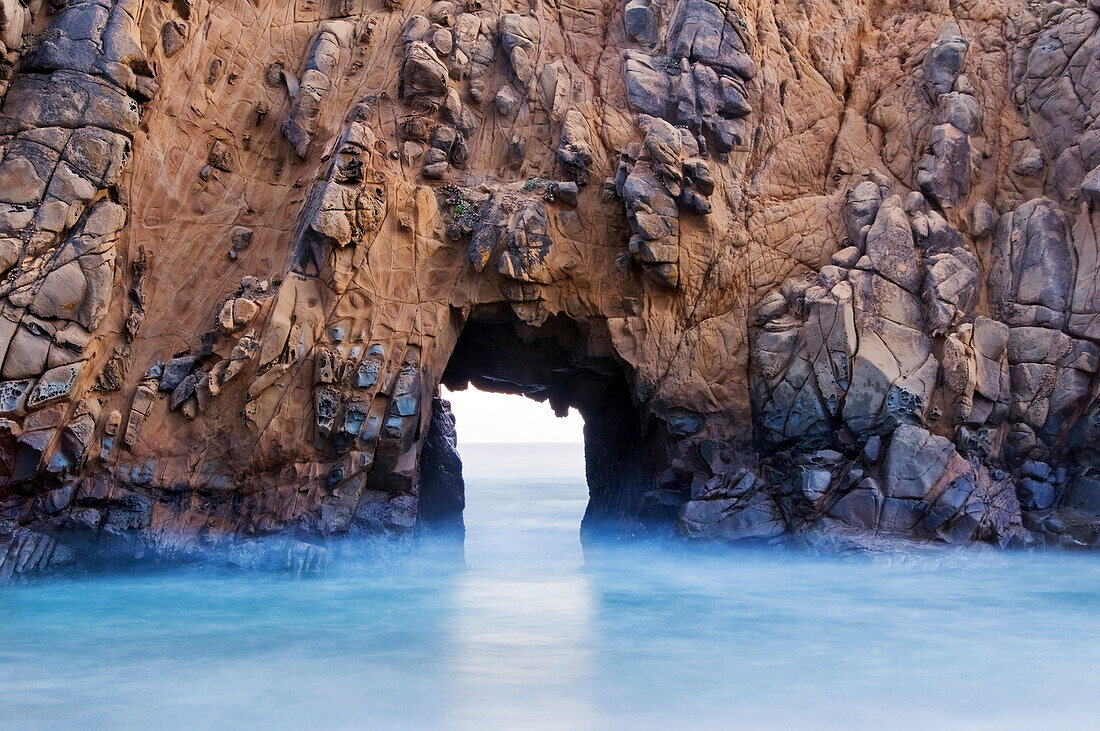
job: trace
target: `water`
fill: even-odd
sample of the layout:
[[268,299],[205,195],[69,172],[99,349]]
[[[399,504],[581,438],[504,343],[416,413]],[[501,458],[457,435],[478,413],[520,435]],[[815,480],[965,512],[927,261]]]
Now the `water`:
[[0,590],[0,727],[182,727],[555,728],[903,727],[1008,728],[1092,725],[1100,708],[1100,555],[948,553],[909,559],[846,559],[772,551],[744,551],[688,556],[633,547],[585,569],[577,535],[585,500],[581,449],[575,445],[464,446],[468,485],[468,571],[422,563],[387,574],[345,574],[312,580],[195,572],[45,582]]

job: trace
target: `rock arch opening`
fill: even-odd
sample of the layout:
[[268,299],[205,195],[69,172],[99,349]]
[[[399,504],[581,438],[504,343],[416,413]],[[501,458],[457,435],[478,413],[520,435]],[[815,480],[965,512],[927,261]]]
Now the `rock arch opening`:
[[[589,491],[588,503],[581,525],[582,541],[603,535],[622,536],[634,534],[640,526],[643,496],[656,485],[656,477],[666,461],[662,436],[646,423],[633,396],[626,367],[615,358],[604,334],[588,323],[579,323],[565,316],[552,316],[536,328],[518,320],[508,307],[476,307],[461,330],[441,381],[449,390],[462,390],[470,386],[486,392],[519,395],[547,402],[559,416],[574,407],[584,419],[585,476]],[[431,426],[421,454],[420,519],[423,528],[435,530],[443,528],[461,529],[465,492],[458,455],[455,450],[455,422],[437,395],[434,400]]]

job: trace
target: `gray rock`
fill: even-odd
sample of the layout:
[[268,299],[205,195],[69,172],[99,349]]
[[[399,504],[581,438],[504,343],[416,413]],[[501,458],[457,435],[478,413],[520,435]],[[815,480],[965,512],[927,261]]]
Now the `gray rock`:
[[516,78],[526,87],[533,76],[533,57],[536,42],[539,37],[539,26],[537,20],[531,16],[509,13],[501,16],[499,28],[501,44],[509,60]]
[[732,117],[743,117],[752,113],[752,108],[746,98],[744,88],[734,77],[724,76],[719,80],[720,107],[719,111],[723,116]]
[[949,439],[933,435],[921,427],[904,423],[895,430],[886,454],[883,468],[885,480],[884,489],[887,497],[921,499],[937,483],[956,453]]
[[233,172],[236,168],[236,160],[233,152],[227,144],[221,140],[215,140],[212,144],[208,153],[207,160],[209,164],[216,168],[225,172]]
[[882,201],[882,195],[880,187],[872,181],[863,181],[847,192],[845,199],[845,214],[849,237],[860,255],[864,252],[865,241],[865,227],[874,223]]
[[89,331],[97,329],[107,315],[113,294],[114,259],[113,250],[106,254],[83,256],[79,260],[87,284],[84,296],[75,313],[75,320]]
[[969,227],[971,235],[979,239],[990,235],[994,230],[996,226],[998,218],[996,212],[990,204],[984,200],[980,200],[975,205],[971,213],[969,223]]
[[468,160],[470,154],[470,150],[465,135],[457,132],[454,142],[451,146],[448,158],[450,163],[458,167],[464,166]]
[[66,486],[47,492],[43,497],[43,509],[47,514],[52,515],[57,514],[67,507],[72,496],[73,490],[73,485],[66,485]]
[[922,192],[943,208],[954,207],[969,191],[971,174],[970,163],[970,141],[968,135],[951,124],[941,124],[933,128],[931,140],[931,152],[922,159],[917,176],[917,182]]
[[925,79],[939,96],[952,90],[965,62],[969,45],[962,35],[958,24],[953,20],[945,23],[938,36],[925,58],[923,66]]
[[1044,163],[1041,151],[1034,146],[1030,146],[1026,150],[1013,165],[1013,171],[1017,174],[1026,177],[1034,177],[1039,175],[1042,171]]
[[[457,131],[453,126],[447,125],[439,125],[434,128],[431,137],[430,144],[431,148],[442,152],[445,156],[449,154],[459,135]],[[433,162],[434,158],[429,157],[428,160]]]
[[175,410],[180,408],[190,397],[194,395],[200,379],[206,378],[207,374],[201,371],[192,373],[184,378],[176,387],[172,392],[169,401],[169,406],[170,410]]
[[[124,91],[107,80],[93,78],[85,74],[66,71],[57,71],[49,75],[21,74],[16,77],[5,98],[4,110],[0,111],[0,134],[10,134],[34,128],[61,127],[75,128],[84,125],[108,130],[132,137],[137,130],[139,121],[138,104]],[[83,100],[95,98],[97,103],[88,107]]]
[[630,39],[642,45],[651,46],[655,44],[657,39],[657,22],[655,13],[648,0],[629,0],[624,7],[623,14],[624,27]]
[[1030,510],[1041,510],[1049,508],[1053,503],[1055,495],[1054,486],[1049,483],[1026,477],[1017,483],[1017,495],[1023,508]]
[[892,497],[885,497],[883,502],[879,524],[880,530],[895,533],[907,534],[912,532],[922,517],[921,504],[920,500]]
[[1064,502],[1066,506],[1074,507],[1100,514],[1100,478],[1090,474],[1081,477],[1075,481],[1067,492]]
[[579,110],[571,109],[565,113],[561,137],[557,152],[557,158],[568,178],[582,187],[588,184],[588,174],[587,167],[593,162],[593,152],[588,125],[584,116]]
[[[701,62],[730,71],[745,78],[752,78],[756,72],[754,63],[745,51],[739,31],[719,6],[706,0],[685,0],[677,5],[666,32],[666,45],[668,54],[675,58],[687,58],[693,62]],[[736,10],[730,7],[727,12],[734,14]]]
[[722,541],[735,541],[749,539],[765,539],[777,536],[784,532],[785,524],[774,501],[760,490],[746,500],[733,499],[688,501],[681,509],[677,523],[678,528],[684,535],[694,538],[705,538]]
[[[1073,360],[1074,351],[1078,349],[1079,342],[1062,332],[1041,327],[1015,327],[1010,330],[1006,352],[1010,363],[1014,364],[1025,363],[1036,363],[1059,364]],[[1079,344],[1083,347],[1084,343]]]
[[36,377],[45,371],[51,340],[49,336],[36,334],[24,326],[20,326],[9,344],[1,373],[4,379],[15,380]]
[[25,412],[26,398],[37,379],[25,379],[27,380],[6,381],[0,382],[0,415],[7,416],[20,416]]
[[[322,23],[308,51],[300,81],[300,89],[294,97],[287,116],[280,128],[285,138],[291,142],[299,158],[305,159],[314,136],[321,107],[332,85],[331,75],[337,70],[342,50],[348,46],[354,29],[352,23],[342,20],[330,20]],[[401,72],[406,95],[411,87],[415,90],[415,82],[421,80],[409,61],[410,49],[406,44],[406,62]],[[425,44],[421,43],[418,48],[427,49],[434,59],[434,52]],[[410,83],[410,75],[415,81]]]
[[877,463],[882,454],[882,438],[878,435],[872,435],[867,441],[863,449],[863,456],[872,464]]
[[84,530],[89,531],[98,529],[103,517],[101,511],[94,508],[74,508],[68,515],[67,525],[79,530]]
[[900,287],[876,275],[852,269],[848,277],[855,296],[855,324],[859,334],[858,345],[851,367],[851,384],[843,404],[842,415],[849,428],[858,435],[870,432],[872,425],[889,417],[886,401],[895,390],[903,390],[913,395],[912,404],[915,410],[901,420],[919,420],[929,399],[939,366],[932,354],[932,341],[922,332],[923,318],[919,301]]
[[788,302],[781,292],[773,291],[761,299],[757,305],[756,309],[755,324],[759,326],[779,317],[786,313],[788,308]]
[[72,391],[83,370],[84,362],[79,362],[53,368],[43,374],[29,394],[27,400],[27,408],[32,409],[68,397]]
[[165,365],[157,387],[163,392],[174,391],[187,376],[198,366],[200,359],[192,354],[170,359]]
[[136,24],[131,16],[137,10],[127,3],[114,3],[102,4],[93,0],[71,0],[63,11],[55,16],[39,45],[27,54],[26,67],[47,71],[70,70],[83,72],[91,76],[102,76],[121,89],[133,90],[139,87],[137,71],[149,76],[147,60],[134,32]]
[[984,512],[984,507],[982,503],[976,501],[967,504],[946,530],[940,531],[945,542],[954,545],[963,545],[973,540],[975,532],[981,522]]
[[43,280],[29,308],[32,313],[41,317],[60,319],[72,319],[84,299],[87,288],[87,280],[78,261],[73,260],[49,272]]
[[558,183],[555,191],[558,198],[566,205],[573,207],[577,207],[579,200],[579,188],[576,182],[567,181]]
[[422,174],[426,179],[439,180],[443,178],[449,168],[449,164],[445,161],[432,162],[425,165],[422,170]]
[[793,487],[797,496],[811,503],[816,503],[828,493],[832,478],[832,474],[826,469],[802,467],[796,474]]
[[106,514],[106,523],[105,528],[113,532],[136,530],[148,527],[151,522],[154,504],[150,498],[134,493],[127,493],[109,504]]
[[1048,325],[1060,330],[1075,281],[1075,267],[1068,241],[1068,226],[1059,208],[1049,198],[1037,198],[1023,204],[1000,219],[993,247],[993,263],[988,276],[989,293],[1000,319],[1010,325]]
[[681,408],[675,408],[670,411],[666,421],[669,434],[673,436],[681,437],[690,435],[698,432],[702,427],[704,423],[704,418],[699,414],[689,410]]
[[903,207],[906,213],[910,216],[915,217],[919,215],[925,215],[929,212],[929,208],[927,200],[924,195],[917,191],[912,191],[905,196]]
[[513,88],[506,83],[497,93],[494,98],[494,102],[499,113],[506,117],[510,117],[520,103],[520,99]]
[[853,268],[856,264],[861,256],[860,251],[856,246],[849,246],[833,254],[830,260],[834,265],[848,269]]
[[866,247],[866,254],[870,259],[875,271],[912,293],[920,292],[921,276],[911,228],[899,196],[892,196],[881,204],[871,227],[867,234]]
[[1081,184],[1081,190],[1088,201],[1095,205],[1100,204],[1100,166],[1099,164],[1086,175]]
[[965,475],[956,479],[940,494],[929,508],[921,524],[926,531],[933,532],[939,529],[958,513],[975,489],[975,481],[972,475]]
[[429,102],[439,103],[447,92],[448,86],[448,74],[447,69],[434,50],[427,44],[421,41],[416,41],[406,44],[401,76],[403,97],[410,99],[422,99]]
[[878,517],[883,501],[877,484],[872,478],[863,478],[857,486],[842,497],[828,512],[830,516],[849,526],[866,530],[873,530],[877,525]]
[[624,79],[626,87],[628,103],[634,111],[661,118],[668,116],[671,102],[670,85],[670,78],[664,69],[659,67],[654,59],[644,54],[628,51],[625,55]]
[[498,264],[498,272],[511,280],[544,284],[550,282],[550,274],[545,265],[552,243],[549,233],[549,223],[545,208],[541,202],[527,200],[508,221],[505,228],[507,249],[502,255]]
[[371,534],[379,534],[388,532],[407,533],[415,528],[416,518],[416,499],[408,495],[390,496],[386,493],[377,491],[367,491],[360,500],[353,517],[354,523]]
[[980,133],[980,127],[983,115],[981,109],[973,95],[955,92],[951,92],[940,97],[935,116],[937,124],[948,124],[954,127],[967,136]]
[[[701,195],[710,197],[714,191],[716,184],[710,172],[709,165],[704,159],[693,158],[684,161],[682,165],[686,184],[695,188]],[[689,152],[685,144],[685,153]]]
[[727,153],[742,145],[746,137],[751,133],[751,129],[741,119],[733,119],[729,120],[722,120],[716,124],[714,130],[716,151],[720,153]]
[[[752,363],[754,371],[767,381],[772,381],[784,375],[794,354],[795,346],[799,331],[793,327],[782,329],[766,329],[758,334],[752,342]],[[783,306],[785,310],[787,300],[783,299]]]
[[922,300],[925,306],[931,334],[935,336],[942,335],[950,328],[960,323],[970,314],[978,296],[980,274],[976,257],[967,249],[960,247],[952,253],[941,253],[925,258],[925,276],[922,291]]
[[186,42],[187,29],[186,25],[177,21],[168,21],[162,26],[160,38],[161,48],[163,53],[166,58],[170,58],[174,56],[183,49]]

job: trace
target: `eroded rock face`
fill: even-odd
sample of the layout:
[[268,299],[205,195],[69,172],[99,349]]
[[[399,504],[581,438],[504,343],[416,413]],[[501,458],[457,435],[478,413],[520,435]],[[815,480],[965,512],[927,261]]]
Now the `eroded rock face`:
[[1080,0],[1035,5],[1016,0],[814,3],[768,0],[540,4],[307,2],[284,4],[75,0],[63,4],[0,2],[0,571],[5,576],[118,559],[194,560],[218,550],[240,565],[312,570],[339,554],[342,536],[410,543],[431,522],[461,527],[462,490],[452,422],[436,392],[441,381],[524,394],[585,413],[590,501],[584,530],[724,541],[890,536],[955,543],[1095,545],[1100,529],[1100,415],[1094,379],[1100,362],[1100,101],[1100,7]]

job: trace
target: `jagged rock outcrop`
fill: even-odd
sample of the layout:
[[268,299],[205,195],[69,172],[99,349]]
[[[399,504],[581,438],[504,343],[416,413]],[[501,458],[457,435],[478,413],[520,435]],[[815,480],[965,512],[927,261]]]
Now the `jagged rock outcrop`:
[[959,544],[1095,546],[1100,535],[1100,209],[1100,8],[1094,0],[942,2],[748,0],[555,4],[300,2],[286,4],[76,0],[0,5],[0,576],[123,560],[199,560],[216,552],[239,566],[315,568],[348,551],[344,536],[405,547],[434,526],[460,528],[463,498],[453,421],[437,393],[440,383],[524,394],[585,415],[590,500],[584,532],[713,540],[873,541],[887,536]]

